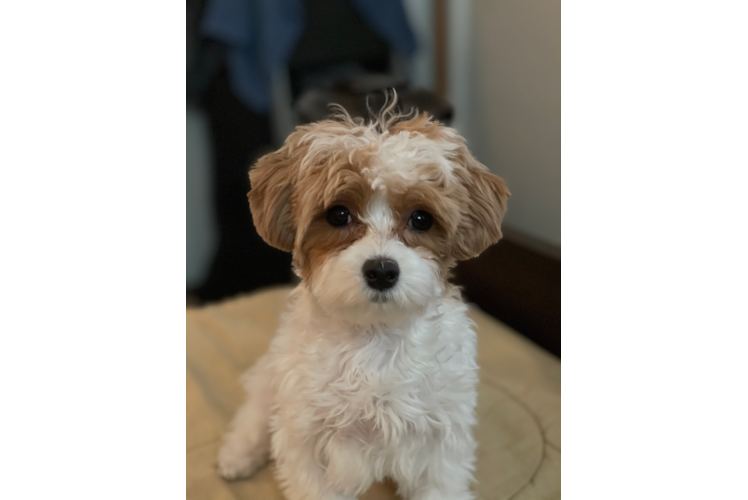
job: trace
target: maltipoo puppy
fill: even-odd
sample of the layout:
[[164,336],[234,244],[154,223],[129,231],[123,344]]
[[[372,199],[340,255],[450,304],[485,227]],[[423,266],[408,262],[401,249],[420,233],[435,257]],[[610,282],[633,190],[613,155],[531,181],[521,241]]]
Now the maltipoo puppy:
[[291,293],[288,308],[269,350],[242,378],[248,397],[233,420],[218,457],[218,470],[226,480],[249,476],[272,456],[278,480],[289,500],[352,500],[376,482],[388,477],[397,483],[401,497],[422,500],[461,500],[474,498],[470,490],[476,443],[471,432],[475,421],[477,373],[475,333],[459,290],[447,280],[456,261],[474,257],[503,236],[500,228],[509,194],[505,182],[472,157],[461,135],[424,114],[397,115],[394,100],[369,124],[340,112],[336,118],[296,128],[279,151],[262,157],[250,173],[249,202],[257,231],[269,245],[293,253],[293,265],[302,283]]

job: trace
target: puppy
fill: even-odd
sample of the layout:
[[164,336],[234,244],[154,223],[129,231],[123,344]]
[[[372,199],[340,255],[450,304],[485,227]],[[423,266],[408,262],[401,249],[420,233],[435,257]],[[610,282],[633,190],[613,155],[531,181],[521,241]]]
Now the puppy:
[[249,476],[271,457],[276,461],[276,476],[288,500],[339,500],[353,499],[386,476],[397,482],[400,497],[421,500],[460,500],[474,498],[470,490],[476,443],[472,435],[477,384],[476,337],[458,289],[447,281],[450,269],[460,260],[473,258],[502,237],[500,227],[510,193],[503,180],[492,174],[470,154],[461,136],[424,114],[397,115],[394,100],[371,123],[352,119],[342,111],[333,119],[298,127],[280,150],[261,158],[250,174],[252,191],[247,195],[257,231],[269,245],[293,253],[293,265],[302,282],[290,295],[289,306],[269,350],[242,378],[249,397],[234,418],[218,456],[218,470],[226,480]]

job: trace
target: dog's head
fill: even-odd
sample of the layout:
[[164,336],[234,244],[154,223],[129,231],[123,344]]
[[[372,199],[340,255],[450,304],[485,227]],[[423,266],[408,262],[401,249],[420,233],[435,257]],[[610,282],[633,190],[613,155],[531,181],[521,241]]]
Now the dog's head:
[[422,310],[443,293],[448,271],[457,261],[474,257],[501,238],[501,223],[510,194],[503,180],[492,174],[470,154],[462,137],[453,129],[441,125],[423,113],[405,117],[392,112],[392,104],[370,123],[352,119],[343,113],[334,119],[296,128],[279,151],[261,158],[249,174],[252,188],[248,196],[257,232],[272,246],[292,253],[295,270],[324,310],[360,324],[393,321]]

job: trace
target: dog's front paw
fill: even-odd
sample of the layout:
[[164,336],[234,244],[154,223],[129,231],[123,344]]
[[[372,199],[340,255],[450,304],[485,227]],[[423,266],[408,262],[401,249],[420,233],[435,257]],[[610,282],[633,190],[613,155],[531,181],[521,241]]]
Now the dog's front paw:
[[258,451],[242,449],[233,446],[229,443],[223,445],[219,452],[217,468],[220,475],[227,480],[234,480],[248,477],[267,462],[269,458],[267,451]]

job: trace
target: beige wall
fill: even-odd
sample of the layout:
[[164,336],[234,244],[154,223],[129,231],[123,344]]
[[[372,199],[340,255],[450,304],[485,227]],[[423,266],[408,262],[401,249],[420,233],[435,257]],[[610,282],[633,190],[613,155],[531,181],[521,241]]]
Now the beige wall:
[[560,113],[560,0],[453,0],[450,5],[450,97],[456,105],[455,125],[465,136],[478,159],[506,180],[512,193],[505,222],[508,227],[560,247],[561,242]]

